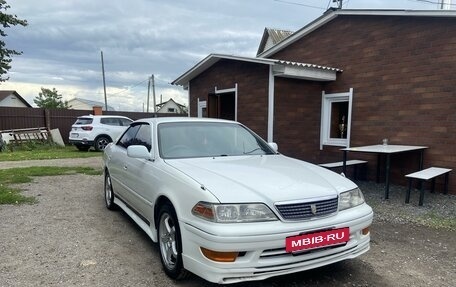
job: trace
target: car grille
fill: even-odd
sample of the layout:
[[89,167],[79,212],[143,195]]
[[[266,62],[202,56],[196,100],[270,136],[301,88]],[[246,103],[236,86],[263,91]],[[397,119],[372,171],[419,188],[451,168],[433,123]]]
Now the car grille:
[[[275,205],[277,209],[281,215],[285,220],[298,220],[309,219],[315,217],[324,216],[336,212],[338,207],[338,197],[335,198],[311,202],[303,202],[284,204],[277,204]],[[311,208],[314,207],[314,210]]]

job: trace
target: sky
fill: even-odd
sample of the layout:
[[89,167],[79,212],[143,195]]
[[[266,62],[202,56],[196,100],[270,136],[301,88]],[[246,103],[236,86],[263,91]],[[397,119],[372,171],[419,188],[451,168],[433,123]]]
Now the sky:
[[[188,93],[179,86],[169,84],[211,53],[255,57],[265,27],[296,31],[323,14],[327,8],[337,6],[330,0],[129,0],[67,0],[63,1],[49,0],[6,0],[11,7],[7,12],[28,21],[28,27],[17,26],[5,29],[8,36],[4,38],[8,48],[23,51],[22,55],[13,57],[12,68],[8,74],[10,80],[0,84],[0,90],[15,90],[34,107],[33,100],[43,88],[55,89],[63,96],[63,100],[69,100],[76,97],[104,102],[102,69],[100,52],[103,52],[108,105],[119,111],[147,111],[148,79],[154,74],[156,103],[173,98],[176,102],[186,105]],[[343,9],[401,9],[432,10],[440,8],[437,0],[343,0]],[[150,97],[150,111],[153,111],[153,101]]]

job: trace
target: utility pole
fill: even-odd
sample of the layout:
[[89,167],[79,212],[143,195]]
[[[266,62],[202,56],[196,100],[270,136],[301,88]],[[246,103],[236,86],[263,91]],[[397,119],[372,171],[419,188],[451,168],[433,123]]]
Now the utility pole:
[[153,97],[154,113],[156,113],[156,103],[155,90],[154,75],[153,73],[152,76],[152,89]]
[[105,77],[104,62],[103,57],[103,53],[101,50],[101,55],[102,71],[103,85],[104,89],[104,93],[105,107],[105,111],[108,111],[107,99],[106,88]]
[[149,77],[148,82],[148,86],[147,101],[147,113],[149,113],[149,105],[150,91],[151,81],[151,77]]
[[443,10],[450,10],[452,5],[451,0],[441,0],[440,3],[440,9]]

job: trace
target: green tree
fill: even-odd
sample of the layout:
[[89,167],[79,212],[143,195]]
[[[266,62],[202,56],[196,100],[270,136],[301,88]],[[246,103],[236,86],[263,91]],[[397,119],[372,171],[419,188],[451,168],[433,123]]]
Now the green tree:
[[18,55],[22,54],[22,51],[17,51],[12,49],[8,49],[3,39],[7,36],[6,31],[5,33],[4,28],[8,28],[12,26],[20,25],[23,26],[27,26],[27,21],[25,20],[18,19],[16,15],[7,14],[6,12],[11,6],[7,4],[5,0],[0,0],[0,82],[8,81],[9,77],[5,76],[11,67],[11,61],[12,61],[11,57],[14,55]]
[[67,109],[71,107],[68,105],[68,101],[63,101],[62,99],[62,95],[58,94],[58,92],[54,87],[52,90],[48,89],[42,87],[39,96],[35,97],[34,102],[38,107],[42,108]]

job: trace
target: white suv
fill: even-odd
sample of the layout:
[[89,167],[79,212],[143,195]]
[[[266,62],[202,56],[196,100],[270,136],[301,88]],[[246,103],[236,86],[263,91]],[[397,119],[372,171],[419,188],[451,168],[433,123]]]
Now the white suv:
[[76,121],[72,126],[72,128],[69,134],[69,143],[74,145],[81,151],[86,151],[93,146],[98,151],[102,151],[107,145],[118,137],[129,126],[132,121],[131,119],[123,116],[105,115],[89,115],[78,117]]

